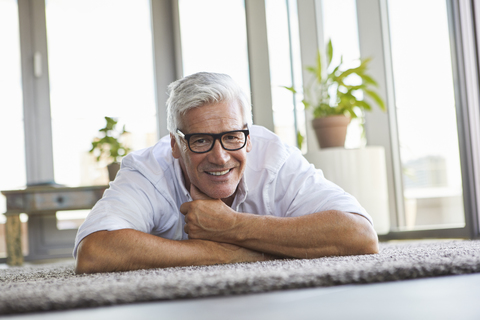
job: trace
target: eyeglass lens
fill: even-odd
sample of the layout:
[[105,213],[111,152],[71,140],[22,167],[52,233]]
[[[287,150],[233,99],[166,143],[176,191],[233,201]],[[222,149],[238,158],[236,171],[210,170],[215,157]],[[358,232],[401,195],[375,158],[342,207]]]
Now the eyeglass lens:
[[[244,132],[228,132],[221,136],[221,143],[224,149],[229,150],[234,150],[242,148],[245,144],[246,140],[246,136]],[[202,152],[207,151],[211,148],[214,143],[215,139],[213,136],[205,134],[195,134],[190,137],[189,142],[191,150],[195,152]]]

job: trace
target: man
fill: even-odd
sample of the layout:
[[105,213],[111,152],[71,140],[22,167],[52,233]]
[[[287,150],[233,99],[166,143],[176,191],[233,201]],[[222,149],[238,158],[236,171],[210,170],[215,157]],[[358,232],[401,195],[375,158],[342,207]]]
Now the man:
[[258,261],[281,257],[312,258],[334,255],[369,254],[378,252],[378,241],[370,217],[354,198],[324,178],[322,173],[307,162],[297,148],[287,146],[275,135],[264,128],[252,125],[250,109],[245,95],[228,75],[209,73],[197,73],[174,82],[169,87],[169,98],[167,102],[167,124],[170,135],[161,139],[155,146],[129,154],[122,160],[122,167],[101,200],[97,203],[78,232],[74,252],[77,273],[120,271],[147,268]]

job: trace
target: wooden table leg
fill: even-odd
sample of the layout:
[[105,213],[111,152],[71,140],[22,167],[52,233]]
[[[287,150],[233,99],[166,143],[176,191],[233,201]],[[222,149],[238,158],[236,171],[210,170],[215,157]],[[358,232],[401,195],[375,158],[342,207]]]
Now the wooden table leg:
[[23,265],[24,258],[23,256],[21,238],[21,222],[18,214],[16,215],[6,215],[7,220],[5,226],[6,237],[7,253],[7,264],[11,266],[19,266]]

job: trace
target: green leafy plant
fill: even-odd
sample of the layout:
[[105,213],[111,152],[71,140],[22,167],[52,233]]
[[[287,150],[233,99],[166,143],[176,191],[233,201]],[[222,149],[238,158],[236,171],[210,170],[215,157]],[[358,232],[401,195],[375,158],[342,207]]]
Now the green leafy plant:
[[[384,102],[380,96],[372,88],[378,86],[377,82],[367,74],[368,66],[371,59],[362,59],[357,67],[351,68],[345,68],[342,55],[340,62],[337,66],[332,66],[333,50],[332,41],[330,40],[327,45],[326,50],[327,57],[326,68],[323,67],[324,63],[320,52],[317,53],[316,66],[307,67],[306,70],[313,75],[311,81],[305,86],[303,103],[306,109],[313,108],[313,114],[314,118],[328,117],[334,115],[344,115],[356,118],[362,115],[363,111],[370,111],[372,108],[371,104],[362,98],[368,95],[382,110],[386,110]],[[361,79],[361,84],[353,85],[348,84],[351,77],[355,75]],[[284,87],[294,93],[297,93],[294,87]]]
[[109,117],[105,117],[106,122],[106,126],[99,130],[101,137],[96,137],[92,143],[92,147],[88,152],[97,154],[96,160],[100,161],[102,157],[106,157],[112,161],[110,162],[119,162],[120,159],[131,151],[131,149],[123,145],[119,140],[120,137],[129,132],[125,128],[125,124],[120,132],[116,130],[116,126],[118,122],[116,119]]

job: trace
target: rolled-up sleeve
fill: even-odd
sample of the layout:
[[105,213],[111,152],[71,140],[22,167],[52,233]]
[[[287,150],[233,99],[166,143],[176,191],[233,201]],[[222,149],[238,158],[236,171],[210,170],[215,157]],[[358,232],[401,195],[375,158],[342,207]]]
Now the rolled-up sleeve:
[[151,201],[155,198],[157,208],[166,208],[170,207],[166,201],[162,207],[162,197],[158,197],[158,192],[155,191],[155,187],[138,172],[133,170],[124,169],[119,172],[115,181],[110,184],[110,188],[106,190],[102,199],[97,202],[78,231],[75,242],[74,255],[76,257],[77,248],[82,239],[92,233],[103,230],[110,231],[124,229],[133,229],[147,233],[149,233],[155,228],[155,210]]

